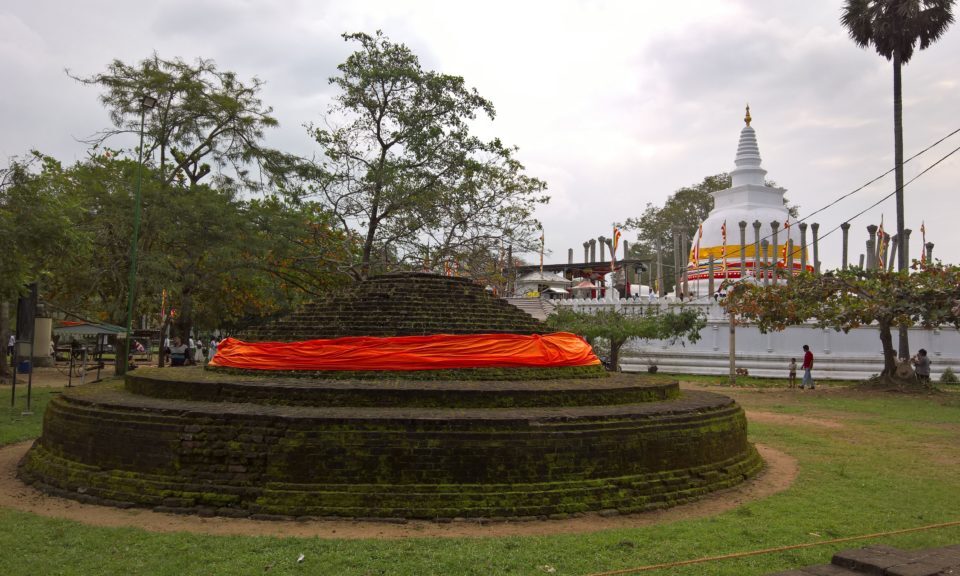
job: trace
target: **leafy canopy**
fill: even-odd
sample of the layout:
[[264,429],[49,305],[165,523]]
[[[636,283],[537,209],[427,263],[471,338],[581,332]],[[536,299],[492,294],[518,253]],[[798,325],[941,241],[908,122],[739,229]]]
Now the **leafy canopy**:
[[891,327],[908,327],[916,325],[933,328],[944,325],[960,326],[960,267],[938,264],[923,267],[914,273],[853,268],[830,272],[819,276],[809,273],[799,274],[786,284],[762,285],[744,282],[734,284],[728,292],[723,304],[729,313],[735,314],[740,319],[756,323],[761,331],[778,330],[812,320],[816,326],[846,332],[854,328],[875,324],[879,327],[885,360],[885,373],[893,373],[897,356],[892,347]]
[[872,44],[878,53],[889,61],[897,54],[902,64],[908,63],[917,45],[921,51],[936,42],[954,20],[952,12],[954,0],[847,0],[842,10],[841,22],[847,29],[852,40],[863,49]]
[[592,313],[577,311],[567,306],[561,306],[547,318],[546,323],[551,330],[572,332],[591,342],[601,338],[609,343],[611,363],[616,367],[619,362],[619,350],[631,338],[667,340],[673,343],[679,340],[694,342],[699,340],[701,331],[706,325],[705,317],[699,310],[691,308],[665,311],[656,306],[645,307],[639,315],[620,309],[608,308]]
[[323,150],[323,157],[302,174],[309,180],[301,192],[318,198],[336,217],[344,229],[356,231],[363,245],[354,273],[363,278],[377,262],[420,263],[428,254],[435,263],[507,244],[526,249],[534,246],[537,225],[532,215],[536,206],[548,200],[542,193],[545,183],[527,175],[514,156],[516,149],[505,145],[498,139],[484,140],[471,133],[470,123],[480,117],[494,118],[493,104],[466,85],[462,77],[424,70],[415,54],[406,45],[393,43],[379,31],[373,36],[361,33],[343,35],[346,41],[359,43],[359,49],[338,66],[340,74],[329,79],[340,91],[323,127],[310,126],[310,132]]

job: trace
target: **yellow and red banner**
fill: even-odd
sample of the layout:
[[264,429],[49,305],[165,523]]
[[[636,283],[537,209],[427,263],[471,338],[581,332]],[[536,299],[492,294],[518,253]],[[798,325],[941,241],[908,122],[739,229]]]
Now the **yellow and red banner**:
[[562,367],[595,365],[601,363],[585,340],[575,334],[559,332],[542,335],[497,334],[382,337],[350,337],[292,342],[246,342],[228,337],[218,345],[216,354],[208,364],[215,366],[254,370],[290,371],[301,370],[404,371],[497,367]]

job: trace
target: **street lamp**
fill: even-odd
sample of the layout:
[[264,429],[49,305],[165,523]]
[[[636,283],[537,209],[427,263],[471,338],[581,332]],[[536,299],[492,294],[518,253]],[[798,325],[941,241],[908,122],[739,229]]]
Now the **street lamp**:
[[141,98],[141,121],[138,154],[137,180],[135,191],[135,201],[134,224],[131,248],[127,311],[126,339],[124,347],[122,360],[117,365],[123,367],[122,373],[126,373],[129,368],[130,346],[132,338],[133,306],[135,291],[135,286],[140,218],[140,206],[143,160],[143,149],[145,118],[147,110],[153,109],[157,102],[156,98],[145,93]]

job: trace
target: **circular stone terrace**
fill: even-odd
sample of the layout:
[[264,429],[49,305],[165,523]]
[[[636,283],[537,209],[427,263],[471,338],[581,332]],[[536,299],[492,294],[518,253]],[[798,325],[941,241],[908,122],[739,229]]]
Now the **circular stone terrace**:
[[[739,483],[758,472],[763,463],[747,438],[744,411],[729,397],[708,392],[680,391],[676,382],[661,376],[606,373],[597,366],[362,373],[218,371],[196,368],[139,369],[120,380],[69,390],[49,403],[42,436],[21,461],[20,478],[49,493],[122,507],[147,507],[162,511],[273,519],[297,517],[408,518],[440,519],[462,517],[504,518],[559,517],[590,511],[636,512],[672,506]],[[433,298],[459,300],[468,330],[481,321],[464,302],[474,301],[498,311],[508,322],[527,323],[523,333],[543,331],[481,291],[455,279],[412,275],[418,286],[434,289]],[[338,309],[330,302],[287,322],[289,340],[302,338],[304,329],[322,333],[345,318],[315,311]],[[380,294],[375,305],[402,306],[406,280],[395,277],[367,294]],[[266,329],[276,336],[284,320]],[[494,322],[494,333],[511,331]]]

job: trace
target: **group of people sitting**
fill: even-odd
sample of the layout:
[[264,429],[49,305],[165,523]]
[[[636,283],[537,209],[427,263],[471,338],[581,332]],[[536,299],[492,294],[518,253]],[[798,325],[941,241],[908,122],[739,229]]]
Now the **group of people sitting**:
[[183,342],[180,337],[174,337],[172,344],[168,341],[165,346],[166,353],[170,360],[171,366],[197,365],[203,363],[206,359],[211,358],[216,353],[217,341],[214,337],[210,339],[209,344],[205,344],[199,339],[189,338],[187,342]]

